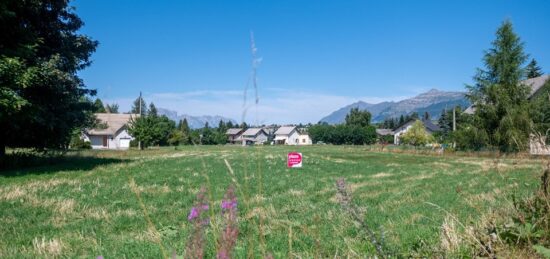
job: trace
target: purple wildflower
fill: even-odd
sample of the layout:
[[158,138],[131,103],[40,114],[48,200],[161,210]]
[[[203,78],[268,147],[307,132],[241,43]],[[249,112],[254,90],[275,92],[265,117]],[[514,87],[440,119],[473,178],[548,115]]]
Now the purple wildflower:
[[238,235],[237,212],[237,199],[235,195],[235,190],[233,186],[229,186],[223,199],[221,205],[222,211],[222,215],[224,219],[225,223],[225,228],[222,233],[220,245],[217,255],[217,259],[226,259],[231,258],[231,254],[235,246],[237,239]]
[[209,221],[207,213],[204,213],[209,209],[208,200],[206,194],[206,188],[202,187],[198,193],[196,199],[195,206],[193,206],[188,216],[188,220],[191,222],[192,226],[191,233],[187,245],[186,250],[186,254],[185,258],[203,258],[204,254],[204,231]]
[[103,259],[105,258],[101,255],[100,255],[95,258],[97,259]]
[[199,216],[199,211],[194,207],[193,207],[190,212],[188,216],[188,220],[191,221]]

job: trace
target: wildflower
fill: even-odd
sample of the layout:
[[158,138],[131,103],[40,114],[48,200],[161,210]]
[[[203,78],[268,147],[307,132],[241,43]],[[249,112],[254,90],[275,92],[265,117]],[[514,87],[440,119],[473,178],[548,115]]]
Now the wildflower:
[[223,199],[221,205],[222,211],[222,215],[224,219],[225,224],[225,228],[222,233],[220,245],[217,255],[217,259],[226,259],[231,258],[231,253],[233,250],[237,240],[238,235],[237,214],[237,199],[235,195],[235,191],[233,186],[229,186]]
[[206,188],[202,187],[198,193],[196,199],[195,206],[193,206],[188,216],[188,220],[192,223],[191,230],[191,234],[190,234],[186,249],[186,254],[185,258],[203,258],[204,254],[204,232],[205,228],[208,224],[209,220],[207,215],[205,212],[209,209],[208,200],[206,194]]

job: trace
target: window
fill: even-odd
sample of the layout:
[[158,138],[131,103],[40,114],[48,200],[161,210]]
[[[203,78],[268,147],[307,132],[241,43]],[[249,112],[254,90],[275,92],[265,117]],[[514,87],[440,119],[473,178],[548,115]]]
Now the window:
[[302,139],[302,143],[306,143],[306,139],[304,139],[306,138]]

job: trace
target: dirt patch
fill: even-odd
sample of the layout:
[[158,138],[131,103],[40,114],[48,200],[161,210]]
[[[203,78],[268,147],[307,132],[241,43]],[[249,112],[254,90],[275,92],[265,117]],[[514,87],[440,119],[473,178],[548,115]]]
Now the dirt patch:
[[383,172],[369,176],[372,178],[382,178],[391,176],[393,174]]

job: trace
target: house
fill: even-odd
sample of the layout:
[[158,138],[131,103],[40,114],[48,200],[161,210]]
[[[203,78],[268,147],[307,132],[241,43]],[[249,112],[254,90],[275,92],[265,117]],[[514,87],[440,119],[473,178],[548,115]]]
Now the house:
[[[530,99],[537,94],[538,91],[543,87],[550,77],[550,75],[545,75],[538,77],[529,79],[522,81],[522,84],[526,85],[530,87],[530,92],[528,96],[528,99]],[[471,105],[471,106],[464,110],[464,113],[469,114],[474,114],[475,110],[475,105]]]
[[242,135],[241,135],[244,131],[244,129],[240,128],[229,128],[226,132],[228,142],[231,144],[238,144],[242,142]]
[[267,141],[268,139],[267,133],[261,128],[250,128],[248,129],[242,133],[241,137],[242,145],[260,145]]
[[[400,143],[400,136],[407,132],[412,126],[416,121],[418,119],[411,119],[404,124],[393,130],[394,140],[394,144],[399,145]],[[422,122],[424,126],[427,133],[431,134],[435,132],[441,131],[440,127],[434,124],[429,120],[422,120]]]
[[303,132],[299,134],[298,139],[298,145],[312,145],[312,140],[308,133],[307,132]]
[[80,138],[91,143],[92,149],[128,149],[130,146],[130,141],[134,139],[127,131],[128,124],[132,118],[136,118],[140,114],[125,114],[103,113],[96,113],[95,115],[99,122],[99,126],[95,128],[85,130]]
[[282,126],[276,131],[275,132],[275,139],[274,137],[275,144],[294,145],[298,145],[299,143],[299,135],[300,135],[295,126]]

